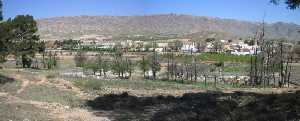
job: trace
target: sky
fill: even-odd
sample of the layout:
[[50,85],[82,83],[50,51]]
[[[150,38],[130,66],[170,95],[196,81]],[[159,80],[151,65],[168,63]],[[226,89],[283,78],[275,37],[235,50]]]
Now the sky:
[[270,0],[3,0],[4,5],[3,10],[4,18],[6,19],[11,17],[12,18],[17,15],[28,14],[33,15],[37,19],[56,17],[63,16],[79,16],[83,15],[94,16],[100,15],[123,16],[143,15],[162,14],[174,13],[175,14],[185,14],[199,16],[207,16],[223,18],[243,20],[250,21],[262,21],[264,17],[268,23],[272,23],[282,21],[282,22],[295,23],[300,25],[300,9],[294,10],[288,10],[285,4],[275,5],[270,3]]

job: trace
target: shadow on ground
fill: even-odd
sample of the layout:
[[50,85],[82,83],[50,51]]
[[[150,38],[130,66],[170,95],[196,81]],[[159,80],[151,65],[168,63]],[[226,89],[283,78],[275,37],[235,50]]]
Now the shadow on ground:
[[180,97],[167,96],[145,97],[141,97],[131,96],[126,93],[115,95],[117,94],[112,94],[99,97],[86,103],[91,109],[97,111],[96,115],[101,116],[107,116],[116,121],[134,121],[132,120],[141,121],[217,121],[294,121],[300,119],[300,91],[282,94],[262,94],[241,92],[227,93],[218,92],[202,93],[187,93]]
[[0,74],[0,86],[3,85],[7,83],[11,83],[15,81],[13,78],[10,78],[6,76]]

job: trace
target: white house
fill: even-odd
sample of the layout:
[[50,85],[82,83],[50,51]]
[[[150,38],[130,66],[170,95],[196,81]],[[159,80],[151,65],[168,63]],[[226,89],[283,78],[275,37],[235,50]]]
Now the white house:
[[181,51],[186,52],[196,52],[199,50],[196,48],[196,44],[193,42],[187,42],[189,43],[184,43],[181,49]]
[[100,47],[97,48],[108,49],[113,48],[115,45],[115,43],[113,42],[104,42],[106,43],[102,43]]
[[157,46],[160,48],[168,48],[168,45],[170,44],[166,43],[157,43]]
[[255,53],[256,49],[260,48],[256,45],[251,46],[247,44],[243,43],[245,42],[240,42],[238,43],[232,44],[233,50],[231,53],[231,54],[236,55],[251,55]]
[[210,42],[209,41],[206,45],[206,46],[204,50],[204,52],[212,52],[213,50],[213,44]]

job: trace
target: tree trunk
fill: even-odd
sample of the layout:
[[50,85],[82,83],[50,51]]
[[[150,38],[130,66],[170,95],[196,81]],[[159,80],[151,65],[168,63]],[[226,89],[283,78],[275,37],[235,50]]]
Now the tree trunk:
[[170,66],[170,57],[171,59],[170,55],[168,55],[167,68],[167,79],[170,80],[170,73],[171,69]]
[[147,70],[143,70],[143,76],[145,80],[146,78],[146,73],[145,75],[146,71]]
[[217,85],[216,87],[217,81],[217,77],[218,76],[214,75],[214,86],[216,89]]
[[204,75],[204,80],[205,86],[207,89],[207,79],[206,75]]
[[280,76],[279,87],[282,87],[283,79],[284,75],[283,70],[283,62],[284,64],[283,59],[283,46],[281,42],[280,44]]
[[156,80],[156,71],[153,71],[152,69],[153,75],[153,80]]

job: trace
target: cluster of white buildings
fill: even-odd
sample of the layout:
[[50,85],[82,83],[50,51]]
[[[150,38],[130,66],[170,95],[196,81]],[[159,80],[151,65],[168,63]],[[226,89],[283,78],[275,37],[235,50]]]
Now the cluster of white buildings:
[[[132,51],[153,51],[155,47],[155,52],[156,51],[159,52],[163,52],[172,50],[171,46],[170,48],[170,43],[174,43],[175,41],[179,41],[183,44],[179,50],[182,52],[216,52],[214,42],[207,42],[200,50],[196,42],[194,42],[189,39],[177,39],[161,40],[157,41],[155,46],[156,47],[150,45],[154,43],[153,42],[145,41],[121,40],[123,41],[112,40],[112,37],[102,36],[96,35],[90,36],[92,35],[85,35],[87,36],[80,37],[81,43],[82,41],[81,45],[98,48],[107,49],[113,48],[118,44],[122,46],[122,47]],[[257,45],[249,45],[247,44],[242,40],[231,41],[227,40],[215,40],[222,44],[221,45],[219,45],[221,48],[217,51],[219,52],[223,52],[230,53],[234,55],[250,55],[255,53],[255,50],[259,48]]]
[[238,55],[251,55],[255,53],[256,49],[258,49],[258,46],[256,45],[250,45],[244,43],[244,42],[240,42],[238,43],[234,43],[230,46],[232,46],[231,50],[231,54]]

